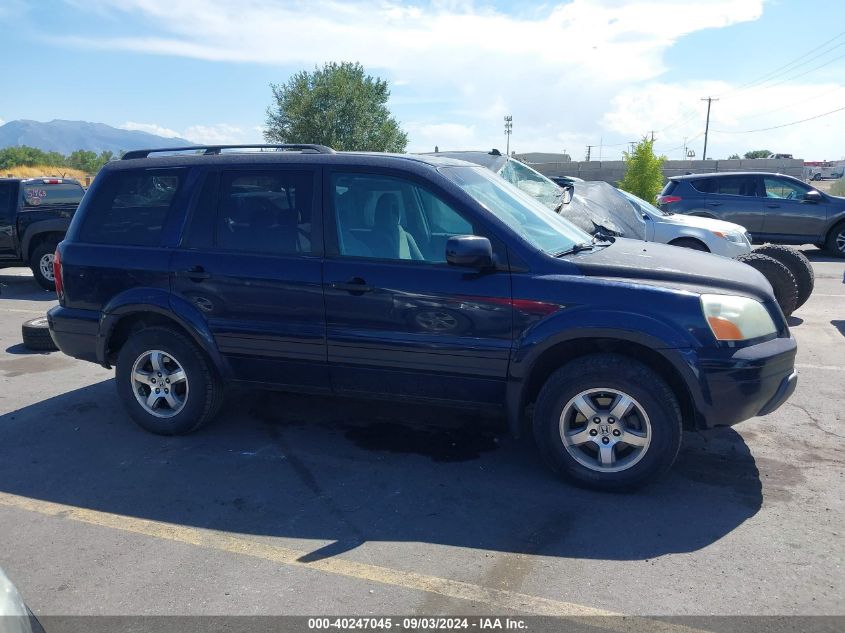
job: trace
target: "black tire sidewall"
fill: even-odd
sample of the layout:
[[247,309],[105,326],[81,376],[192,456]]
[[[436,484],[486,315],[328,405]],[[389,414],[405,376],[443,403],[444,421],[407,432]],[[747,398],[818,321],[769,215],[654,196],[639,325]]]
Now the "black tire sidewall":
[[[654,372],[635,361],[607,355],[605,363],[595,362],[601,358],[596,356],[590,364],[574,361],[553,374],[544,386],[538,399],[534,419],[534,435],[539,448],[554,469],[580,485],[611,491],[624,491],[637,488],[657,478],[669,468],[676,458],[682,438],[682,424],[677,402],[665,382]],[[637,400],[649,417],[652,433],[651,443],[645,455],[636,465],[624,471],[613,473],[603,473],[591,470],[580,464],[566,450],[559,434],[559,421],[563,408],[570,399],[580,392],[599,387],[619,389]],[[652,385],[648,389],[641,385]]]
[[37,283],[46,290],[51,290],[55,291],[55,281],[47,279],[40,271],[40,259],[46,254],[54,252],[57,245],[53,242],[46,242],[37,246],[32,253],[30,259],[30,268]]
[[796,308],[798,297],[798,283],[789,268],[779,261],[767,255],[753,252],[739,257],[736,260],[754,268],[763,275],[772,287],[778,304],[785,316],[790,316]]
[[809,298],[814,288],[814,274],[811,263],[800,251],[781,245],[764,245],[754,250],[754,252],[766,255],[778,261],[788,268],[795,279],[798,290],[796,309],[805,303]]
[[[167,328],[150,328],[141,330],[129,338],[119,352],[116,370],[116,384],[118,393],[133,420],[143,428],[153,433],[163,435],[177,435],[191,432],[201,425],[209,407],[212,387],[207,381],[213,380],[208,363],[199,350],[184,336]],[[135,398],[131,376],[132,367],[141,354],[151,350],[160,350],[173,356],[184,369],[188,382],[188,398],[184,408],[175,416],[168,418],[158,418],[148,413]]]
[[836,239],[839,234],[845,231],[845,222],[840,222],[831,230],[825,243],[825,247],[826,251],[836,257],[845,258],[845,252],[838,250],[836,243]]

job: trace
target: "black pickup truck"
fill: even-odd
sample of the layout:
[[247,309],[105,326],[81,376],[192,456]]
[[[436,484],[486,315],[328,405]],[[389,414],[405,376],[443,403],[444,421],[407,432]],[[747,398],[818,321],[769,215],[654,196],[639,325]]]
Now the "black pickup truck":
[[63,239],[71,220],[84,194],[84,189],[77,180],[63,178],[0,178],[0,268],[27,266],[31,268],[36,281],[45,289],[54,290],[53,258],[57,244]]

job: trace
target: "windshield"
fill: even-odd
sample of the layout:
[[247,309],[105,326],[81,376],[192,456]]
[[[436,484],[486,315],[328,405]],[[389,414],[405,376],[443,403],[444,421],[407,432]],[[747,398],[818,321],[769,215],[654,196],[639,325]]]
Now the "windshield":
[[499,172],[500,176],[521,190],[554,210],[559,206],[563,189],[545,176],[516,160],[508,159],[505,164]]
[[459,186],[491,213],[535,247],[551,255],[557,254],[570,249],[578,244],[591,243],[592,237],[558,215],[552,213],[535,199],[512,186],[488,170],[478,167],[445,167],[440,169],[441,173]]
[[654,216],[667,216],[672,214],[662,210],[648,202],[623,190],[619,189],[620,193],[633,203],[635,207],[644,212]]

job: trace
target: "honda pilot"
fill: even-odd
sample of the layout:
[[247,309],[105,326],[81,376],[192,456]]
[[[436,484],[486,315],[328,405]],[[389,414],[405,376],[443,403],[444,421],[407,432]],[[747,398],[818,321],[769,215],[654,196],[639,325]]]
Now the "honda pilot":
[[469,407],[494,406],[505,410],[511,431],[518,437],[529,427],[544,458],[556,470],[582,485],[611,490],[629,489],[651,481],[670,468],[682,442],[682,430],[728,425],[776,410],[794,391],[796,344],[766,280],[752,267],[713,255],[618,238],[611,242],[594,239],[482,166],[434,156],[340,153],[312,144],[248,148],[210,147],[130,152],[101,169],[53,259],[59,304],[48,313],[51,335],[63,353],[115,369],[117,392],[134,421],[155,434],[181,434],[196,430],[216,415],[228,386],[242,386]]

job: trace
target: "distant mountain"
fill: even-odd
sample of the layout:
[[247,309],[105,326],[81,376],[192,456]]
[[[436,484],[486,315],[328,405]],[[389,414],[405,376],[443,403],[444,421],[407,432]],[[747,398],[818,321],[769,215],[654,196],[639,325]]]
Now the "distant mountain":
[[47,122],[41,122],[30,120],[14,120],[0,126],[0,148],[18,145],[24,145],[38,148],[47,151],[56,151],[66,155],[78,149],[92,150],[98,153],[109,150],[116,154],[122,150],[193,145],[190,141],[180,138],[168,138],[141,131],[120,129],[105,124],[80,121],[58,120]]

